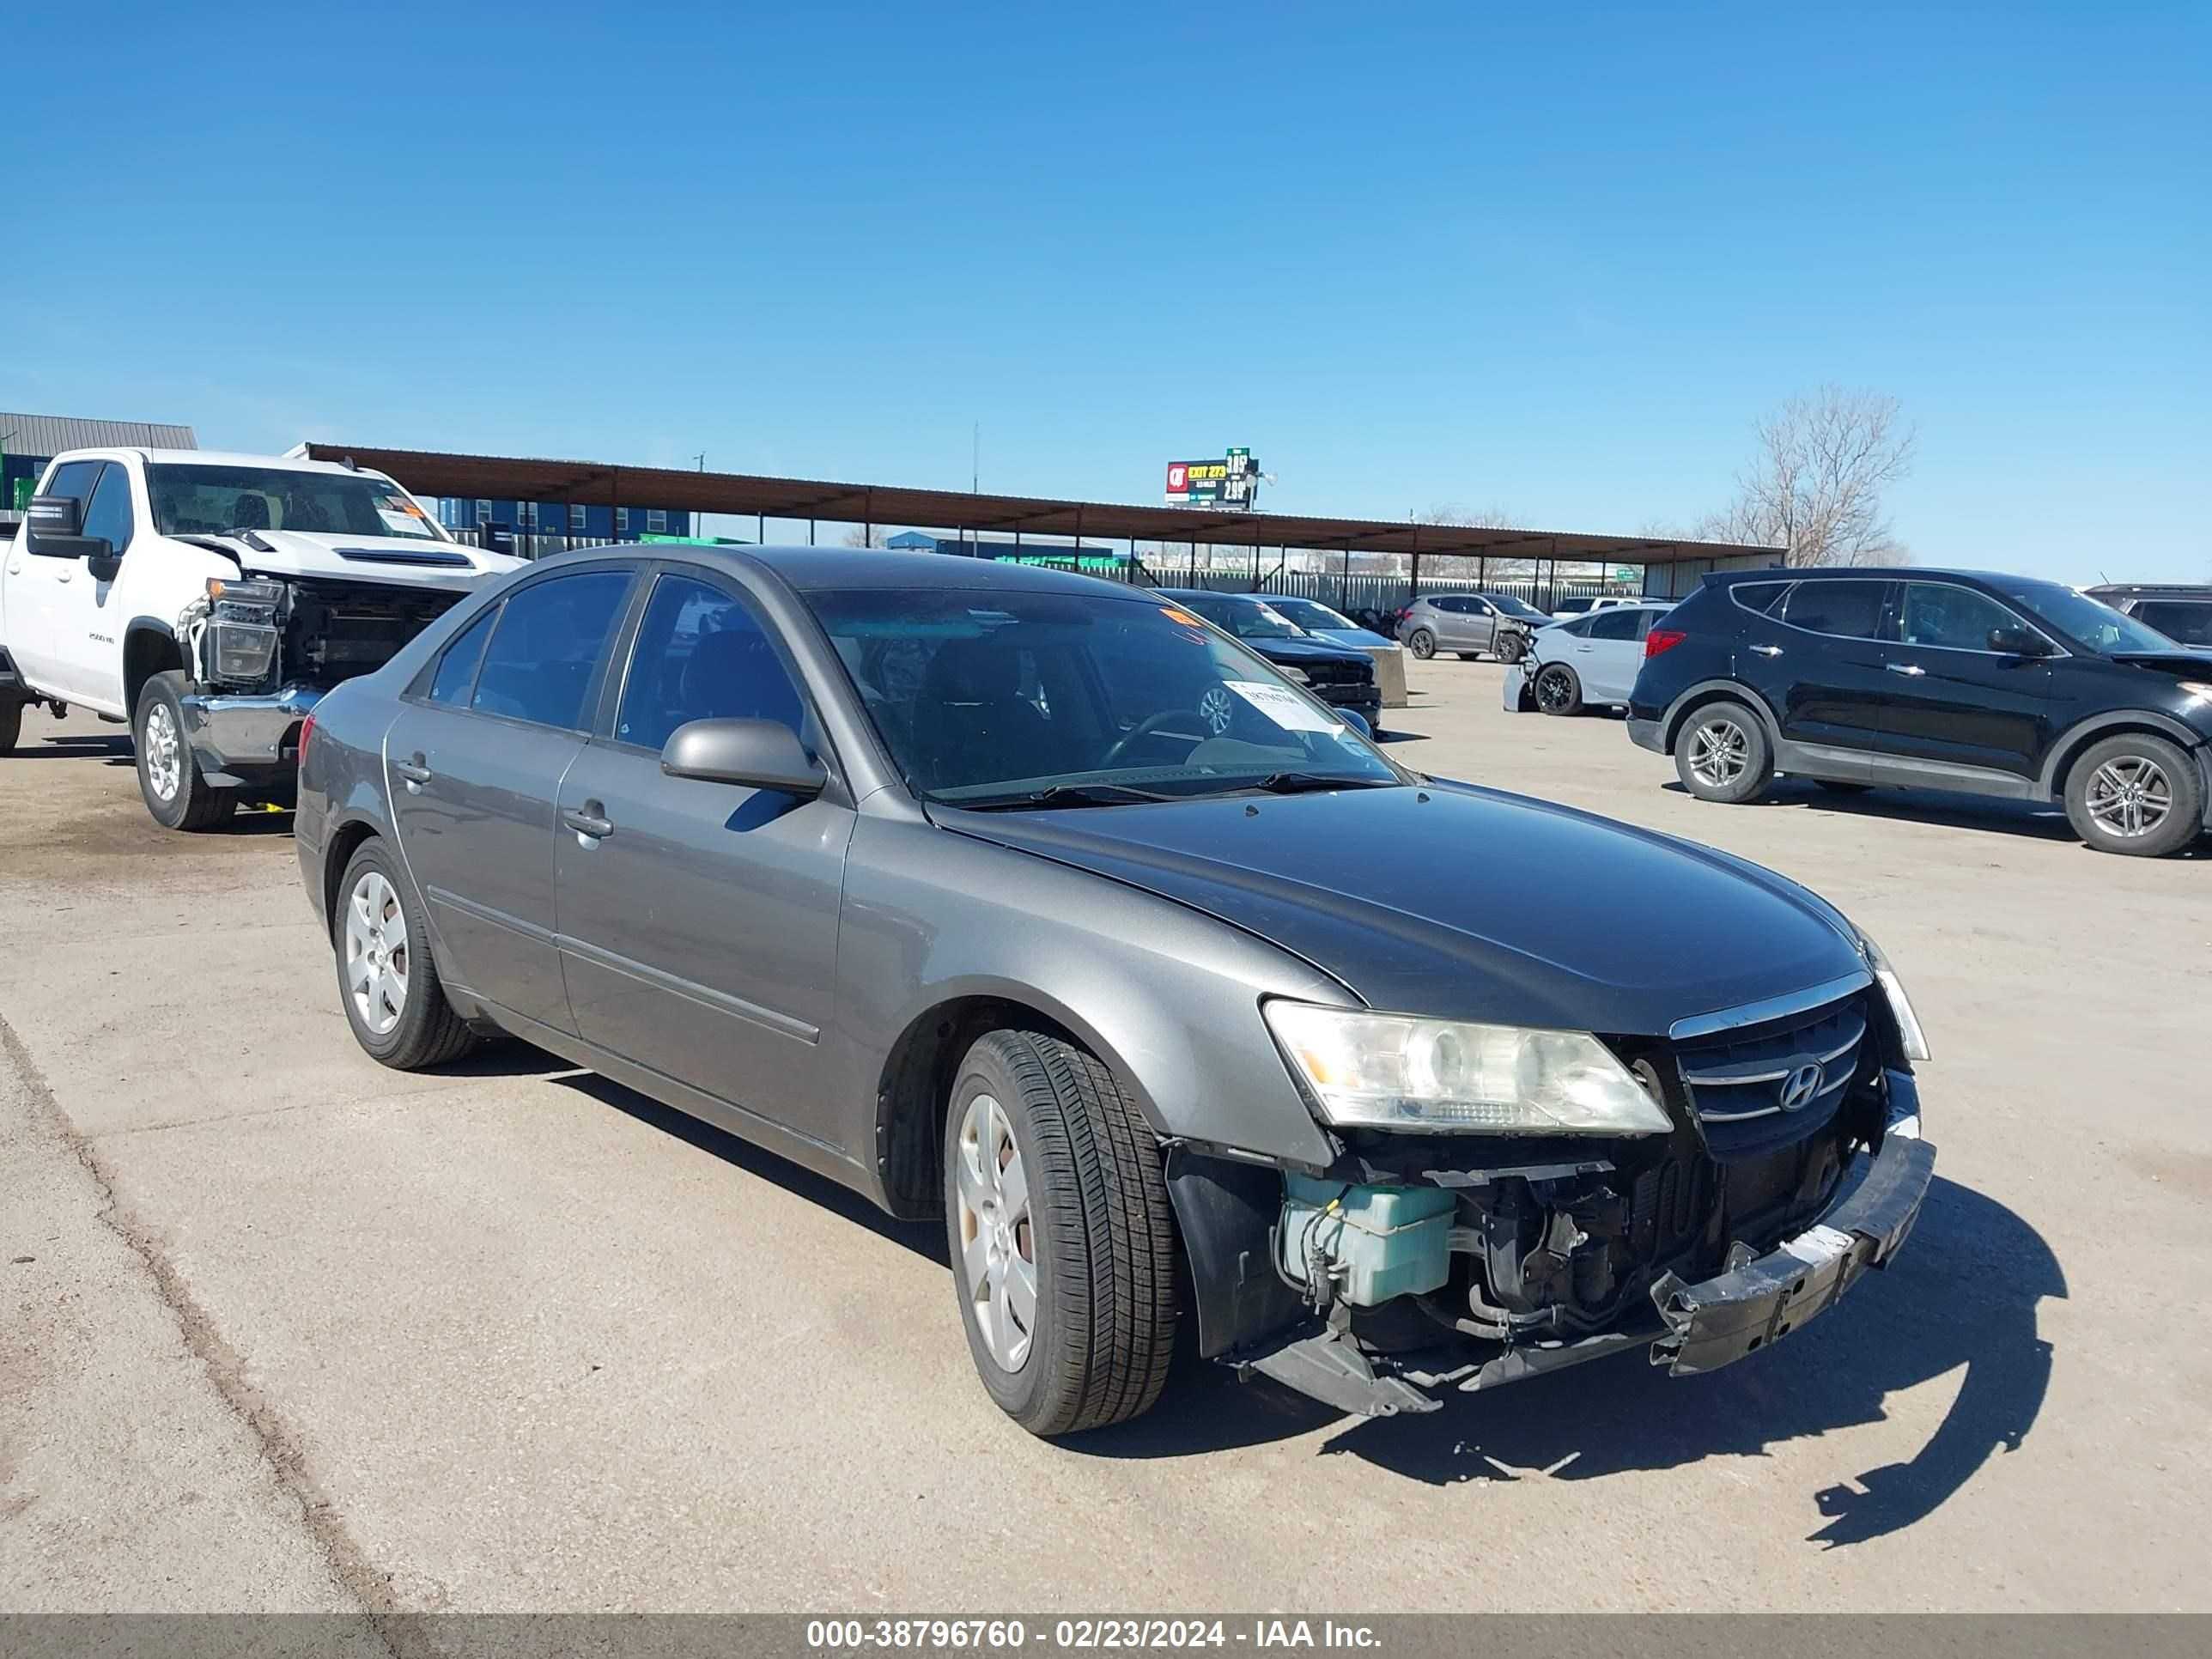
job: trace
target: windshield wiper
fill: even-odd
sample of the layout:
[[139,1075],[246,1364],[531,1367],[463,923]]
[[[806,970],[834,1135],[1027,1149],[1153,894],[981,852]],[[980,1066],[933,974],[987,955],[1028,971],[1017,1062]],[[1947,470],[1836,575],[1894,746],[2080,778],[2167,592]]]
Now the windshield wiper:
[[1396,787],[1400,781],[1395,778],[1382,778],[1357,775],[1338,775],[1304,771],[1281,771],[1237,787],[1284,794],[1328,789]]
[[1047,807],[1103,805],[1173,800],[1188,797],[1112,783],[1083,784],[1057,784],[1036,790],[1006,795],[964,799],[939,799],[939,805],[970,811],[1027,810]]

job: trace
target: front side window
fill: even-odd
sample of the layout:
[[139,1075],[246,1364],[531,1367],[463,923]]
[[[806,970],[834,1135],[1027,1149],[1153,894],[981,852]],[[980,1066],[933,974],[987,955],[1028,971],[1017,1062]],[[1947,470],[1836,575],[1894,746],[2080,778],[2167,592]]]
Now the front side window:
[[2177,642],[2192,646],[2212,645],[2212,601],[2175,601],[2158,600],[2140,603],[2133,614],[2139,620]]
[[678,727],[691,720],[713,718],[767,720],[787,726],[796,735],[804,729],[804,706],[799,692],[764,629],[747,606],[717,586],[694,579],[670,574],[659,579],[647,609],[626,679],[614,732],[618,740],[659,750]]
[[586,724],[586,699],[629,586],[629,570],[587,571],[521,587],[505,601],[486,650],[470,707],[478,711],[564,729],[579,729]]
[[2054,582],[2006,578],[2002,590],[2035,617],[2096,653],[2171,651],[2175,641],[2146,623],[2124,614],[2073,588]]
[[82,532],[86,537],[106,538],[113,554],[121,555],[127,549],[135,531],[128,471],[121,463],[107,463],[82,514]]
[[442,534],[422,508],[397,486],[367,474],[193,463],[158,463],[147,467],[148,487],[156,529],[164,535],[223,533],[240,529],[437,540]]
[[1880,580],[1805,580],[1795,586],[1786,602],[1782,617],[1791,625],[1811,631],[1853,638],[1873,639],[1881,637],[1888,583]]
[[446,648],[428,691],[429,702],[451,706],[465,706],[471,691],[498,608],[495,605],[463,630]]
[[1162,598],[971,589],[818,591],[807,596],[902,773],[924,797],[950,805],[1020,805],[1053,787],[1182,796],[1246,789],[1283,774],[1338,780],[1349,786],[1404,781],[1375,747],[1245,647],[1204,625],[1187,605]]
[[2021,627],[2021,620],[2004,606],[1977,591],[1948,584],[1916,581],[1905,583],[1900,615],[1900,638],[1904,644],[1985,652],[1991,651],[1990,638],[1993,630]]

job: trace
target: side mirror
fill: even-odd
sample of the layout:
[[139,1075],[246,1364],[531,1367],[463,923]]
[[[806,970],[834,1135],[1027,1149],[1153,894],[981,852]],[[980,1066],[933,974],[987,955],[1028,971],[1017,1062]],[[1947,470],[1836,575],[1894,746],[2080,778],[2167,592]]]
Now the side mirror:
[[82,533],[83,502],[75,497],[64,495],[36,495],[32,498],[25,516],[27,544],[29,552],[39,556],[70,558],[84,557],[90,551]]
[[2016,657],[2041,658],[2051,654],[2051,647],[2048,641],[2031,629],[2016,623],[1993,628],[1988,637],[1988,648],[1992,652]]
[[1356,710],[1346,708],[1340,708],[1334,711],[1340,720],[1358,732],[1360,736],[1371,738],[1373,735],[1373,727],[1365,717]]
[[776,791],[808,799],[819,794],[826,784],[826,770],[805,751],[793,731],[777,721],[717,718],[692,720],[678,728],[667,739],[661,754],[661,769],[665,775]]

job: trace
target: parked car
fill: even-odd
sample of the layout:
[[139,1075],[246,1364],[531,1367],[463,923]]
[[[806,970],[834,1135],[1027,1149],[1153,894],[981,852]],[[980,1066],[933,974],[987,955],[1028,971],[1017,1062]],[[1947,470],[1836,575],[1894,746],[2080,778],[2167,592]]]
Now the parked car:
[[1330,643],[1366,652],[1395,646],[1395,640],[1357,623],[1320,602],[1301,597],[1264,594],[1256,597],[1310,635]]
[[1549,616],[1511,595],[1492,592],[1419,597],[1400,619],[1398,637],[1416,658],[1426,660],[1440,650],[1453,652],[1468,660],[1488,651],[1509,664],[1517,662],[1526,652],[1529,638],[1537,630],[1553,624]]
[[[1357,713],[1370,729],[1380,725],[1382,703],[1374,661],[1365,651],[1315,638],[1282,612],[1273,600],[1252,594],[1226,593],[1205,589],[1151,589],[1232,635],[1331,706]],[[1208,717],[1222,730],[1231,709],[1218,697],[1209,706]]]
[[1612,608],[1639,605],[1649,602],[1644,596],[1629,595],[1571,596],[1557,601],[1549,613],[1554,621],[1568,621],[1601,611]]
[[2059,583],[1984,573],[1932,570],[1900,576],[1819,571],[1715,574],[1651,631],[1631,700],[1630,735],[1643,746],[1674,755],[1683,785],[1702,799],[1735,803],[1757,798],[1778,772],[1808,777],[1837,789],[1912,786],[2063,804],[2077,834],[2099,850],[2154,857],[2185,848],[2205,829],[2212,791],[2212,651],[2185,649],[2138,620]]
[[1504,706],[1510,712],[1538,709],[1553,715],[1574,715],[1587,706],[1626,707],[1644,659],[1645,635],[1674,606],[1670,599],[1607,606],[1538,633],[1517,673],[1507,675],[1504,686]]
[[457,545],[398,483],[380,473],[301,459],[130,448],[73,450],[51,461],[0,572],[0,753],[13,748],[27,705],[81,706],[132,728],[142,798],[159,823],[190,831],[217,825],[242,801],[290,803],[299,729],[325,689],[380,665],[486,575],[518,568],[516,560]]
[[[403,1069],[455,1059],[482,1028],[507,1030],[854,1188],[897,1218],[944,1217],[958,1312],[985,1389],[1024,1427],[1052,1435],[1133,1418],[1160,1395],[1180,1319],[1201,1357],[1258,1370],[1341,1408],[1382,1415],[1640,1346],[1679,1375],[1723,1366],[1800,1328],[1903,1243],[1931,1177],[1912,1067],[1927,1049],[1893,968],[1848,920],[1801,887],[1736,859],[1561,807],[1409,772],[1246,646],[1159,593],[1045,570],[854,550],[635,548],[564,555],[472,596],[380,670],[332,691],[304,740],[296,847],[308,897],[328,927],[343,1016],[368,1054]],[[1502,906],[1466,869],[1508,866],[1545,906]],[[715,1271],[746,1272],[742,1238],[702,1246]],[[1227,731],[1194,715],[1218,690],[1235,712]]]
[[2085,589],[2088,596],[2117,609],[2163,634],[2179,644],[2189,647],[2212,647],[2212,586],[2197,585],[2106,584]]

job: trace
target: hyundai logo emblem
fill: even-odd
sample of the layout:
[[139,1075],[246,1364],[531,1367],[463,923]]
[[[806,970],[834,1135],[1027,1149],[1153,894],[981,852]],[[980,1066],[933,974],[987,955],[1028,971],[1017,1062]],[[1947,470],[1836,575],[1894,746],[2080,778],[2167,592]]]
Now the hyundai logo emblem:
[[1782,1081],[1778,1103],[1784,1112],[1795,1112],[1810,1103],[1821,1091],[1825,1080],[1824,1067],[1817,1061],[1808,1060],[1794,1067]]

